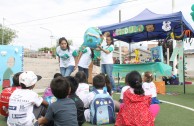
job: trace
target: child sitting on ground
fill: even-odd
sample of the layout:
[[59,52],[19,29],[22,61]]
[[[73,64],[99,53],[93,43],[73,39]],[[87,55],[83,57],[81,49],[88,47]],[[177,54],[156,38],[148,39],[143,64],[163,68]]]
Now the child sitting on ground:
[[136,71],[132,71],[126,75],[127,80],[126,84],[130,86],[124,93],[124,97],[123,101],[124,103],[121,107],[119,113],[118,113],[115,125],[118,126],[154,126],[154,119],[149,109],[151,101],[151,97],[146,96],[144,95],[144,91],[142,87],[142,79],[140,74]]
[[0,103],[3,103],[1,104],[0,105],[0,109],[3,109],[1,110],[0,110],[0,114],[6,117],[8,116],[8,108],[9,98],[13,92],[17,89],[20,89],[21,88],[19,84],[19,75],[23,72],[20,72],[16,73],[13,77],[13,83],[12,87],[5,88],[1,93],[0,98]]
[[82,71],[78,72],[77,72],[75,76],[76,80],[78,81],[79,85],[76,91],[76,95],[79,96],[79,97],[83,102],[86,96],[89,92],[89,85],[87,83],[87,79],[86,74]]
[[[43,96],[44,100],[46,97],[53,96],[50,86],[50,84],[45,90]],[[53,78],[62,77],[62,74],[59,73],[55,73]]]
[[144,79],[143,77],[144,82],[142,86],[145,92],[145,95],[151,95],[152,99],[151,105],[152,104],[159,104],[159,100],[157,98],[156,86],[155,85],[153,82],[153,76],[151,72],[148,71],[144,73]]
[[103,73],[100,73],[100,75],[102,75],[104,77],[105,81],[105,87],[107,88],[105,88],[111,97],[112,93],[111,90],[112,92],[112,87],[110,81],[109,76]]
[[70,84],[67,78],[60,77],[56,77],[58,78],[53,79],[50,86],[53,94],[57,99],[57,101],[49,105],[47,112],[45,116],[38,119],[39,126],[40,125],[47,124],[51,121],[54,121],[54,125],[57,126],[78,126],[77,117],[77,110],[75,104],[75,102],[71,99],[67,97],[70,93],[71,91]]
[[31,90],[34,88],[34,87],[37,81],[41,79],[41,76],[35,75],[34,72],[30,71],[27,71],[20,74],[19,78],[19,82],[21,86],[21,89],[18,89],[14,91],[10,97],[9,104],[9,110],[8,108],[9,114],[7,122],[8,126],[30,126],[34,125],[36,118],[35,120],[35,116],[33,113],[33,109],[34,105],[39,106],[42,104],[46,106],[48,106],[48,103],[44,101],[43,101],[42,97],[39,97],[38,94]]
[[78,84],[77,80],[73,77],[69,76],[65,77],[68,79],[70,83],[71,91],[69,97],[70,98],[74,101],[77,109],[77,118],[79,126],[83,126],[81,125],[85,122],[84,111],[84,105],[82,101],[75,93],[77,89],[79,84]]
[[[110,123],[114,123],[115,120],[113,119],[112,121],[111,119],[115,117],[114,114],[114,103],[108,92],[102,89],[105,87],[105,78],[101,75],[97,75],[93,78],[93,82],[94,90],[87,95],[87,97],[85,97],[84,106],[85,108],[89,108],[90,107],[90,109],[86,109],[84,113],[86,121],[88,122],[96,123],[99,117],[100,116],[102,116],[99,118],[102,118],[106,116],[108,114],[110,120],[109,120]],[[96,109],[93,111],[98,111],[101,109],[98,108],[100,107],[91,109],[92,105],[93,106],[92,104],[96,104],[97,105],[93,107],[95,107],[102,105],[109,105],[109,106],[112,111],[113,112],[109,112],[109,110],[105,110],[103,109],[98,117],[96,117],[97,115],[93,116],[91,110]],[[104,100],[106,101],[101,100],[104,98],[98,98],[98,100],[96,100],[95,97],[95,96],[99,94],[107,94],[108,97],[109,95],[108,101]],[[92,116],[97,119],[94,119],[94,122],[93,121]],[[106,120],[105,117],[104,120]],[[106,111],[105,113],[103,112]],[[95,103],[95,99],[96,101]]]

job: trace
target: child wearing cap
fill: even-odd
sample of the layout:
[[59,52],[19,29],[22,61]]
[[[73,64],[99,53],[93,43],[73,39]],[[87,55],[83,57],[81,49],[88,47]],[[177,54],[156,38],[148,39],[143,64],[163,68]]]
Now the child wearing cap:
[[8,126],[30,126],[34,125],[35,120],[36,120],[34,115],[33,112],[33,108],[35,104],[37,107],[41,105],[48,106],[48,103],[44,101],[43,100],[42,98],[38,96],[38,94],[31,90],[34,88],[34,87],[37,81],[41,79],[41,76],[35,75],[34,72],[30,71],[25,71],[27,72],[23,72],[19,77],[19,84],[21,85],[21,89],[18,89],[14,91],[10,97],[8,110],[9,114],[7,122]]

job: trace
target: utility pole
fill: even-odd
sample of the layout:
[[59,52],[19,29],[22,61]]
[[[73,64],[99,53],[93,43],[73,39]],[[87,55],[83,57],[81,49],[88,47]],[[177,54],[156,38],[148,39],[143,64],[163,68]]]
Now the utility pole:
[[52,47],[52,40],[53,36],[52,31],[46,28],[42,27],[39,28],[49,31],[51,35],[50,34],[51,44],[51,49]]

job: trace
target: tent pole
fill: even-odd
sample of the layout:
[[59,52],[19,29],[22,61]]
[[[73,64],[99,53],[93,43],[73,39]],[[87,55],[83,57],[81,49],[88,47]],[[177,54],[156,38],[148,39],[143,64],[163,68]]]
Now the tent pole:
[[169,48],[167,48],[167,63],[169,66]]
[[[186,93],[186,89],[185,80],[185,67],[184,66],[185,62],[184,49],[184,41],[182,39],[183,45],[183,81],[184,91],[184,95]],[[181,33],[182,33],[184,29],[183,26],[183,22],[181,20]]]
[[[121,41],[119,41],[119,56],[120,64],[122,64],[121,55]],[[121,10],[119,10],[119,24],[121,21]]]

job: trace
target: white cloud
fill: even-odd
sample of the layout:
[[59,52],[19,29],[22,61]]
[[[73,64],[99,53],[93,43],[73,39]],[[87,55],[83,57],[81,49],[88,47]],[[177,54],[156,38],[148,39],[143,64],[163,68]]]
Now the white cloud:
[[[111,24],[118,22],[118,10],[121,9],[122,13],[122,20],[126,20],[135,16],[139,13],[146,8],[148,8],[152,11],[156,13],[172,13],[172,4],[167,0],[139,0],[137,1],[123,4],[119,5],[112,11],[97,18],[91,18],[98,13],[103,9],[92,10],[79,13],[75,13],[70,15],[59,16],[55,18],[52,18],[45,20],[36,21],[28,23],[21,24],[10,26],[12,28],[18,31],[18,38],[15,39],[13,44],[18,45],[22,45],[29,48],[31,45],[31,48],[35,49],[46,46],[50,46],[51,44],[50,36],[50,32],[39,27],[43,27],[51,30],[54,36],[53,43],[55,43],[55,39],[64,36],[68,39],[72,39],[75,45],[80,45],[83,41],[83,35],[85,31],[88,27],[95,26],[99,26]],[[73,0],[69,1],[57,0],[15,0],[14,2],[11,0],[2,0],[0,3],[0,19],[6,18],[5,23],[7,25],[25,21],[58,15],[96,7],[103,6],[110,4],[112,0]],[[193,23],[189,14],[190,12],[190,7],[193,0],[188,0],[183,4],[182,0],[176,0],[174,11],[183,11],[183,14],[187,16],[184,17],[191,23]]]

